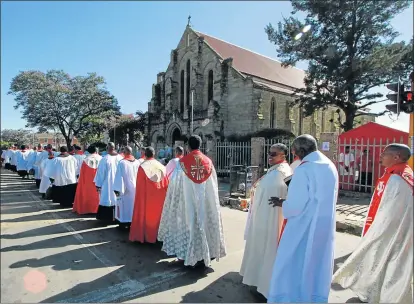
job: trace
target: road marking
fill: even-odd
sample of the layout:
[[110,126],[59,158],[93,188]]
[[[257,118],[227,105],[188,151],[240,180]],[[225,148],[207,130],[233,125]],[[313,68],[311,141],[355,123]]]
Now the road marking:
[[38,191],[34,189],[32,190],[24,190],[17,189],[13,190],[1,190],[1,194],[3,195],[4,194],[14,194],[23,192],[34,193],[32,192],[36,192]]
[[162,285],[186,274],[185,270],[177,269],[172,271],[155,273],[139,281],[135,280],[131,280],[100,289],[78,296],[55,302],[58,303],[100,303],[105,302],[109,303],[120,302],[135,299],[147,293],[152,290],[157,289]]
[[[159,288],[161,285],[173,280],[178,277],[185,275],[187,273],[186,269],[179,267],[181,268],[175,268],[168,271],[154,273],[140,280],[140,281],[131,279],[124,271],[120,270],[113,273],[122,283],[94,291],[69,299],[57,301],[59,303],[78,303],[119,302],[123,299],[127,300],[136,298],[152,290]],[[84,239],[84,238],[57,214],[50,212],[50,216],[52,217],[78,240],[83,247],[106,267],[111,268],[118,267],[117,269],[123,266],[116,265],[109,260],[90,243]],[[45,208],[48,206],[31,193],[28,195],[41,206]]]

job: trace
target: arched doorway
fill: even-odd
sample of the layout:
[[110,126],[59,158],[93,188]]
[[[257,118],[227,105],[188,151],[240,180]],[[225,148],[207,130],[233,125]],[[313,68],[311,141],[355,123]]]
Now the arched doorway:
[[174,145],[175,141],[179,141],[181,138],[181,133],[179,128],[175,128],[173,132],[172,133],[172,145]]

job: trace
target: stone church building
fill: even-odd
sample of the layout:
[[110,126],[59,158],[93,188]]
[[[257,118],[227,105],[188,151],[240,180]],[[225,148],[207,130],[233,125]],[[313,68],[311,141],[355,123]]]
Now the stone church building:
[[[303,133],[311,134],[319,138],[322,132],[334,132],[338,129],[336,125],[337,117],[336,109],[315,112],[311,117],[303,117],[299,108],[290,106],[291,94],[295,89],[302,86],[305,72],[294,67],[284,68],[280,62],[197,31],[187,26],[176,49],[172,50],[170,63],[166,71],[157,74],[157,83],[153,84],[152,98],[148,106],[148,127],[149,141],[153,144],[162,143],[172,145],[184,136],[192,133],[201,135],[203,140],[223,140],[232,135],[242,135],[268,128],[287,129],[296,135]],[[369,116],[361,116],[367,120],[374,120]]]

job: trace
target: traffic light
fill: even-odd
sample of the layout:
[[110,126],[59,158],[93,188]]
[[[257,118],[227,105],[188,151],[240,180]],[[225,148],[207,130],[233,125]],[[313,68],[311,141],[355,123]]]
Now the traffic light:
[[414,112],[414,107],[413,92],[411,91],[404,91],[403,93],[402,104],[400,105],[400,109],[405,113],[409,114]]
[[389,99],[395,103],[393,104],[386,105],[386,108],[390,111],[398,115],[398,117],[401,111],[405,113],[412,113],[414,109],[413,104],[413,91],[405,91],[404,84],[399,81],[396,83],[387,84],[386,87],[391,91],[396,93],[391,93],[385,96]]

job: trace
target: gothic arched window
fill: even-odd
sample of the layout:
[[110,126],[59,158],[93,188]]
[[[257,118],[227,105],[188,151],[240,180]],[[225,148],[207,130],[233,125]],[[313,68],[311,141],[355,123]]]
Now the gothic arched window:
[[275,100],[276,99],[272,98],[270,106],[270,128],[274,128],[276,127],[275,120],[276,113],[275,112]]
[[213,70],[210,70],[208,76],[208,104],[213,98]]
[[180,82],[180,112],[183,113],[184,111],[184,70],[181,71]]
[[191,67],[190,58],[187,62],[186,67],[186,105],[189,106],[190,102],[190,73]]

